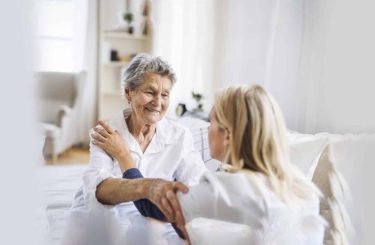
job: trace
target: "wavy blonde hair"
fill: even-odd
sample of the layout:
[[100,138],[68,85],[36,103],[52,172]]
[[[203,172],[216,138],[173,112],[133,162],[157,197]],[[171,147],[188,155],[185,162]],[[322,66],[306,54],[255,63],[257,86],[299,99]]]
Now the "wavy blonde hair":
[[273,97],[260,85],[234,85],[219,91],[216,95],[213,112],[220,127],[229,131],[229,143],[224,162],[230,164],[229,171],[234,172],[245,170],[249,173],[259,172],[265,175],[268,179],[273,190],[282,200],[287,201],[294,197],[300,199],[304,199],[310,196],[311,192],[318,192],[314,185],[306,180],[290,163],[285,123],[280,109]]

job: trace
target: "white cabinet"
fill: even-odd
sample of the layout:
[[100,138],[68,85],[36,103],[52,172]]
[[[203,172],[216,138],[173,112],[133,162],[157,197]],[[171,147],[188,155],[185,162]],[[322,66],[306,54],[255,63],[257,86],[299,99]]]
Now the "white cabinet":
[[[121,88],[121,75],[128,65],[131,57],[138,53],[149,53],[151,49],[151,30],[149,13],[150,5],[150,1],[146,0],[100,0],[99,9],[99,31],[100,35],[99,44],[99,53],[100,57],[98,67],[99,74],[98,85],[99,119],[108,119],[113,118],[116,113],[128,105],[126,99],[122,97]],[[127,23],[121,18],[124,13],[130,11],[133,15],[133,23],[132,21],[133,30],[132,34],[127,33]],[[144,26],[147,22],[148,29],[148,33],[144,35]],[[147,7],[147,16],[144,11],[146,3]]]

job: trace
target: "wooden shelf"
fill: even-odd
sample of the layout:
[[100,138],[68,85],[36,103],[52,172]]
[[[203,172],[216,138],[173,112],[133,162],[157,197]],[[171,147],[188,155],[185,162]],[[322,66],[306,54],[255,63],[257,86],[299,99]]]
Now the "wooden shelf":
[[119,88],[118,90],[107,90],[102,92],[103,95],[108,96],[119,96],[119,97],[121,96],[121,92]]
[[103,37],[108,38],[113,38],[126,39],[143,40],[147,40],[148,38],[147,36],[135,35],[130,34],[122,31],[104,31],[103,33]]
[[[99,50],[98,77],[98,117],[110,119],[116,116],[120,110],[127,106],[126,99],[122,95],[120,85],[122,74],[126,68],[130,65],[130,58],[139,53],[150,53],[152,46],[152,31],[145,35],[142,34],[143,26],[141,22],[133,22],[134,34],[127,33],[128,28],[127,24],[113,17],[118,15],[118,11],[121,10],[122,5],[121,1],[110,1],[100,0],[100,3],[106,6],[98,9],[99,21],[99,35],[98,46]],[[133,9],[134,18],[138,20],[146,20],[151,30],[152,23],[148,16],[144,17],[142,8]],[[111,51],[117,51],[119,61],[111,61]]]
[[120,61],[116,62],[107,62],[103,63],[103,66],[108,67],[113,67],[120,68],[128,66],[130,62],[127,62]]

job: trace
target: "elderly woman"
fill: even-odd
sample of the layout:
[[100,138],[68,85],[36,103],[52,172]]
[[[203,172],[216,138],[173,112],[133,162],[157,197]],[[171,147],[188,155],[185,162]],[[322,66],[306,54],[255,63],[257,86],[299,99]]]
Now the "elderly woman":
[[[83,237],[91,237],[91,241],[85,243],[103,244],[161,244],[178,244],[182,242],[170,224],[153,221],[142,216],[131,201],[142,199],[148,199],[160,209],[165,216],[165,221],[174,222],[179,208],[175,193],[177,190],[186,191],[186,186],[182,182],[188,185],[196,184],[206,168],[198,152],[194,149],[192,135],[188,130],[164,117],[168,108],[173,85],[176,80],[175,74],[169,65],[158,57],[141,54],[133,59],[124,74],[122,82],[123,91],[130,108],[122,111],[109,123],[113,130],[107,132],[99,125],[91,131],[92,140],[90,146],[90,167],[84,175],[84,183],[82,195],[77,193],[76,203],[73,207],[72,217],[76,211],[81,215],[75,215],[88,223],[80,222],[79,227],[69,229],[85,230],[78,232],[67,232],[65,244],[85,244]],[[103,151],[101,141],[103,135],[115,135],[128,144],[125,151],[114,152],[109,149]],[[132,158],[132,163],[139,169],[143,176],[154,179],[135,180],[123,179],[122,174],[126,169],[122,169],[122,162]],[[84,208],[90,215],[82,215]],[[73,221],[68,226],[75,226]]]
[[[210,114],[211,124],[208,131],[209,146],[212,157],[228,164],[228,173],[205,173],[199,184],[193,187],[185,194],[178,195],[186,222],[190,222],[194,219],[200,217],[247,225],[250,231],[250,235],[244,233],[216,234],[214,229],[203,234],[205,243],[214,244],[226,244],[229,239],[234,244],[267,244],[322,244],[324,228],[324,222],[319,215],[319,190],[289,163],[286,130],[280,110],[273,98],[260,85],[250,86],[244,85],[230,87],[221,91],[217,94],[215,103]],[[100,146],[104,149],[110,151],[113,157],[118,158],[128,151],[125,143],[120,138],[104,133],[100,139]],[[129,157],[120,161],[121,169],[125,171],[122,177],[130,179],[140,179],[144,177],[137,167],[133,159]],[[155,205],[147,200],[138,200],[134,203],[143,215],[160,219],[164,219]],[[196,237],[191,237],[195,244],[204,244]],[[104,124],[105,129],[111,131],[110,127]]]

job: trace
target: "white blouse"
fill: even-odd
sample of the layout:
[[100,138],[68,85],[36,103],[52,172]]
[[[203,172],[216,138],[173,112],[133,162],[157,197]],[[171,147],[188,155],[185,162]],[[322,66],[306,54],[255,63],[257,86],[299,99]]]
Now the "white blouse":
[[[182,240],[177,235],[171,225],[143,217],[138,211],[132,202],[127,202],[116,205],[104,205],[97,201],[95,193],[97,185],[107,178],[122,178],[122,173],[118,162],[98,147],[90,143],[90,164],[88,170],[84,173],[82,190],[77,193],[72,209],[64,244],[90,244],[90,240],[98,244],[134,244],[134,240],[138,244],[182,244]],[[199,153],[194,147],[192,135],[188,129],[170,120],[165,118],[157,123],[155,134],[145,152],[142,151],[138,143],[129,131],[125,120],[130,114],[131,110],[125,110],[117,115],[112,121],[108,122],[110,126],[118,132],[128,144],[130,152],[138,168],[144,177],[155,178],[162,178],[168,180],[178,180],[189,186],[198,183],[201,177],[207,170]]]
[[[194,147],[192,135],[188,129],[172,121],[165,118],[158,122],[156,128],[156,132],[145,152],[143,153],[137,141],[130,133],[126,124],[125,120],[130,114],[131,110],[125,110],[124,113],[120,112],[109,124],[113,129],[117,130],[126,142],[128,142],[130,152],[135,162],[137,167],[145,178],[161,178],[167,180],[177,180],[189,185],[193,185],[198,183],[201,176],[207,170],[199,153]],[[110,177],[115,178],[122,178],[122,173],[118,162],[106,153],[99,147],[90,143],[90,166],[84,175],[85,201],[97,203],[95,195],[97,185],[105,179]]]
[[[195,244],[226,244],[229,240],[234,244],[286,244],[290,245],[309,244],[322,244],[325,225],[325,221],[319,216],[319,200],[317,194],[312,194],[310,199],[286,204],[272,191],[268,181],[263,174],[257,173],[252,174],[219,172],[215,173],[207,172],[202,178],[199,184],[190,188],[187,194],[179,193],[178,195],[186,222],[190,228],[189,233]],[[243,229],[239,224],[248,226],[251,234],[246,233],[247,229]],[[199,222],[194,223],[195,220],[201,220],[201,217],[205,225],[199,225]],[[232,231],[237,229],[241,229],[242,233]],[[223,225],[221,221],[230,222]],[[206,219],[212,220],[209,223]],[[232,224],[235,228],[231,229]]]

